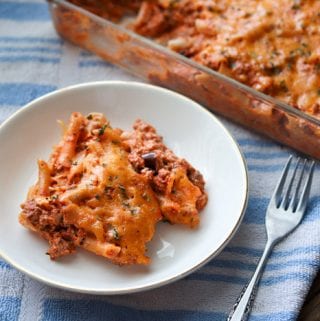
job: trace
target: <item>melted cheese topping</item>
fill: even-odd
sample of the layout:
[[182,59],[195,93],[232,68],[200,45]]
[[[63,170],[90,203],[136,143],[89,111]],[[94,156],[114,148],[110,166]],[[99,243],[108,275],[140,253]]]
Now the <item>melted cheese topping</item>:
[[316,115],[320,115],[320,2],[316,0],[262,0],[257,1],[235,0],[217,0],[213,1],[203,0],[192,0],[168,1],[160,0],[153,2],[143,2],[133,29],[139,33],[153,38],[162,44],[206,66],[236,79],[258,90],[273,96],[304,111]]
[[[22,206],[19,222],[49,241],[48,255],[53,259],[75,252],[78,246],[105,257],[118,264],[148,264],[150,260],[145,254],[146,244],[154,235],[156,223],[163,217],[174,223],[184,224],[190,227],[196,227],[199,223],[199,211],[206,205],[207,197],[204,188],[205,183],[201,174],[183,159],[179,158],[163,144],[162,140],[153,127],[139,120],[135,123],[133,132],[123,132],[119,129],[113,129],[102,114],[92,113],[86,117],[76,112],[71,115],[69,126],[65,128],[63,138],[59,144],[55,147],[48,163],[42,160],[38,160],[39,174],[38,182],[30,188],[26,202]],[[145,152],[154,154],[154,167],[144,161]]]
[[[120,131],[112,129],[106,119],[100,114],[91,114],[87,119],[78,113],[72,113],[70,124],[60,144],[56,146],[48,165],[43,160],[39,164],[39,180],[36,186],[31,189],[27,201],[35,202],[37,207],[42,209],[51,207],[51,217],[55,208],[62,213],[62,220],[49,235],[41,233],[46,229],[39,223],[35,224],[29,219],[32,214],[25,209],[21,214],[20,221],[25,225],[37,231],[50,241],[55,237],[64,237],[60,231],[72,225],[78,230],[85,231],[85,237],[77,244],[95,253],[106,257],[119,264],[149,264],[149,259],[145,254],[146,249],[145,244],[152,239],[155,229],[155,225],[161,216],[159,205],[146,179],[141,175],[135,172],[129,162],[127,153],[122,146],[120,135]],[[53,258],[70,253],[63,253],[64,247],[59,253],[53,254]],[[72,238],[68,233],[67,238]]]

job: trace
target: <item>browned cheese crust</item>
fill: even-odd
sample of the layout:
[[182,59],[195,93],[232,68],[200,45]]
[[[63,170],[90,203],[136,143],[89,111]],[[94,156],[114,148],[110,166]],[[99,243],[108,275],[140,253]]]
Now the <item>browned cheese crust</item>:
[[320,2],[316,0],[295,1],[289,0],[267,0],[257,1],[235,0],[218,0],[214,1],[196,0],[117,1],[98,1],[70,0],[73,2],[100,16],[116,21],[131,13],[137,13],[134,21],[129,27],[139,34],[148,37],[180,54],[214,70],[233,78],[257,90],[279,99],[303,111],[316,116],[320,117]]

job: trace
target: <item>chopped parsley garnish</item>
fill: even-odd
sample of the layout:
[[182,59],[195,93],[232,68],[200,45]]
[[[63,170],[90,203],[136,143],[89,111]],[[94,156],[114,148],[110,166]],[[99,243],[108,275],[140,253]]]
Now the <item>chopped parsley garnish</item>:
[[293,50],[291,50],[289,54],[291,59],[293,58],[300,57],[307,57],[311,55],[311,51],[308,49],[308,45],[304,43],[303,42],[303,47],[299,47]]
[[301,0],[294,0],[293,3],[292,7],[290,7],[294,10],[299,10],[301,7]]
[[98,214],[96,217],[96,218],[98,221],[102,221],[103,219],[102,215]]
[[271,66],[266,68],[267,73],[270,75],[277,75],[281,73],[282,71],[281,67],[279,66],[274,65],[271,61]]
[[255,52],[254,51],[250,52],[250,54],[251,58],[256,59],[258,58],[258,54]]
[[106,196],[107,196],[107,198],[111,200],[112,198],[113,200],[113,196],[114,188],[113,186],[105,186],[105,187],[104,191]]
[[291,8],[294,10],[299,10],[300,9],[300,5],[296,4],[294,4]]
[[285,80],[281,80],[279,85],[280,89],[284,92],[288,92],[288,88],[286,83]]
[[109,175],[108,180],[110,182],[111,182],[118,179],[118,176],[117,175],[113,176],[114,175]]
[[142,198],[148,202],[150,201],[150,196],[146,193],[144,193],[140,196],[142,196]]
[[132,207],[134,208],[130,208],[130,213],[133,215],[135,215],[139,213],[140,209],[137,207]]
[[169,4],[169,8],[171,9],[175,7],[177,4],[178,6],[179,0],[172,0]]
[[120,238],[119,234],[116,228],[114,226],[112,229],[112,233],[115,240],[119,240]]
[[96,197],[95,198],[98,200],[100,200],[101,196],[98,194],[94,196]]
[[105,186],[105,192],[107,193],[114,190],[113,186]]
[[99,129],[98,135],[101,136],[104,134],[105,130],[108,126],[109,125],[105,124]]
[[128,201],[123,201],[122,204],[124,207],[129,209],[130,207],[130,205]]
[[92,120],[93,118],[92,114],[89,114],[87,117],[88,120]]
[[124,186],[120,184],[119,187],[119,188],[121,195],[124,199],[128,199],[129,198],[125,187]]

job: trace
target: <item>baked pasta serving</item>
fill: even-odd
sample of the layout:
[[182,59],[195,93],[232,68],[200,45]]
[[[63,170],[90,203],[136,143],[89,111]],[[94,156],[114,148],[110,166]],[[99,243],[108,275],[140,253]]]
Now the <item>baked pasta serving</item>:
[[179,158],[163,145],[162,140],[151,126],[139,120],[135,123],[133,132],[124,132],[120,129],[113,129],[108,121],[101,113],[92,113],[86,116],[74,111],[71,116],[69,124],[65,129],[61,142],[55,146],[48,162],[38,160],[39,175],[37,183],[30,188],[26,201],[21,205],[22,209],[19,218],[21,224],[38,234],[49,242],[48,254],[52,260],[75,252],[78,246],[104,257],[119,265],[140,264],[147,264],[151,261],[146,255],[146,243],[151,240],[155,232],[156,223],[163,218],[173,223],[180,223],[194,228],[199,222],[199,211],[206,205],[207,197],[204,188],[204,181],[200,173],[184,160]]

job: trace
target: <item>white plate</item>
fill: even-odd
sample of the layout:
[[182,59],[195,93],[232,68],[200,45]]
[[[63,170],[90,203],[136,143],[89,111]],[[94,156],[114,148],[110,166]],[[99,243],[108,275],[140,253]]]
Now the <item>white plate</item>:
[[[198,268],[218,254],[231,238],[241,222],[247,202],[247,171],[241,152],[230,134],[214,116],[196,103],[176,93],[160,88],[144,84],[120,82],[96,82],[62,89],[35,100],[16,113],[0,127],[0,184],[1,188],[0,201],[0,255],[18,269],[32,277],[51,285],[75,291],[99,294],[115,294],[136,292],[167,284],[184,276]],[[54,262],[45,254],[48,246],[46,241],[24,228],[18,223],[19,205],[25,200],[28,189],[37,179],[37,171],[36,162],[38,158],[48,159],[52,146],[58,142],[61,134],[56,122],[57,118],[67,121],[72,111],[78,111],[86,114],[94,111],[104,113],[114,127],[129,129],[136,118],[141,118],[154,125],[168,146],[178,155],[185,158],[203,173],[210,201],[201,213],[201,223],[198,229],[192,230],[176,225],[172,226],[161,222],[157,225],[156,233],[148,248],[148,254],[152,260],[151,266],[145,267],[138,266],[124,267],[115,266],[103,258],[82,250],[73,255]]]

